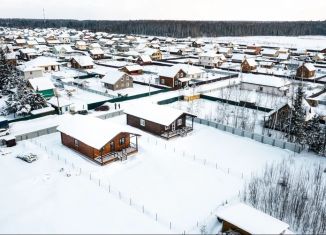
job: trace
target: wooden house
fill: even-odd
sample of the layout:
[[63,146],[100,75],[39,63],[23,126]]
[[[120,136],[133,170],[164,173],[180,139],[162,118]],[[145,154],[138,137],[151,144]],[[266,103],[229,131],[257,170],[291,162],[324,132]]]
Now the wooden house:
[[289,104],[287,102],[286,104],[282,104],[271,111],[264,116],[264,127],[267,128],[274,129],[280,131],[286,131],[288,119],[289,119],[291,111],[291,108]]
[[203,53],[199,55],[199,65],[201,65],[205,67],[213,68],[218,67],[224,62],[227,60],[223,54],[217,54],[213,52],[206,52],[208,53]]
[[35,49],[31,48],[27,48],[23,49],[20,49],[19,51],[19,55],[20,59],[27,61],[34,59],[38,56],[39,56],[39,55]]
[[27,43],[27,41],[26,40],[21,38],[17,38],[15,41],[15,45],[21,47],[25,46]]
[[80,153],[89,159],[101,165],[104,165],[119,160],[126,160],[128,156],[138,152],[138,138],[140,135],[126,131],[126,128],[117,124],[114,124],[95,117],[80,115],[72,115],[72,118],[60,125],[57,129],[61,134],[61,140],[62,144]]
[[325,58],[324,54],[320,53],[315,54],[312,58],[314,61],[321,61],[325,60]]
[[241,64],[241,71],[244,72],[250,72],[257,69],[257,63],[254,58],[249,58],[249,59],[245,57],[244,61]]
[[326,54],[326,48],[322,50],[319,52]]
[[150,104],[142,105],[140,107],[130,107],[125,110],[127,117],[127,124],[158,136],[168,139],[177,136],[184,136],[189,132],[193,130],[193,119],[197,116],[175,109],[171,108],[167,106],[163,106]]
[[259,55],[262,49],[263,48],[259,45],[254,44],[252,45],[248,45],[247,47],[247,51],[248,53],[245,52],[246,54]]
[[127,74],[123,72],[119,71],[111,71],[105,75],[101,80],[101,81],[104,85],[105,88],[112,90],[119,90],[127,88],[132,88],[133,86],[133,78]]
[[129,66],[125,66],[120,69],[122,71],[130,75],[138,75],[143,73],[143,69],[142,66],[138,65],[127,65]]
[[302,78],[313,78],[315,76],[316,70],[315,66],[313,64],[309,63],[306,63],[302,64],[302,65],[298,67],[296,74],[297,77]]
[[152,63],[152,60],[150,56],[146,55],[139,55],[137,58],[136,62],[141,65],[147,65]]
[[40,56],[27,62],[25,64],[21,66],[23,68],[20,70],[29,69],[40,68],[44,72],[59,71],[60,69],[60,64],[57,62],[55,58],[51,57]]
[[95,49],[91,49],[89,52],[91,58],[95,60],[103,59],[104,57],[104,53],[102,49],[100,48],[93,48]]
[[94,64],[92,58],[88,56],[75,56],[70,60],[71,66],[72,68],[81,69],[93,69]]
[[261,55],[267,57],[278,57],[279,53],[279,51],[275,49],[270,49],[266,48],[261,51]]
[[187,76],[186,72],[180,68],[175,66],[171,66],[173,67],[167,67],[159,71],[159,84],[167,86],[175,89],[179,89],[185,86],[191,79],[185,77]]
[[81,50],[87,50],[87,45],[85,41],[77,41],[75,44],[76,49]]
[[17,57],[15,52],[11,52],[13,53],[9,53],[5,54],[5,60],[6,64],[14,66],[17,66]]
[[237,203],[232,205],[227,205],[219,209],[217,213],[217,217],[218,221],[222,223],[221,233],[246,235],[259,234],[292,234],[287,223],[281,221],[252,207],[242,203]]
[[143,54],[146,55],[150,56],[153,61],[155,61],[162,60],[163,56],[161,51],[158,49],[148,48],[144,48]]
[[204,42],[203,41],[199,39],[200,40],[196,40],[191,43],[191,47],[199,48],[200,47],[204,46]]

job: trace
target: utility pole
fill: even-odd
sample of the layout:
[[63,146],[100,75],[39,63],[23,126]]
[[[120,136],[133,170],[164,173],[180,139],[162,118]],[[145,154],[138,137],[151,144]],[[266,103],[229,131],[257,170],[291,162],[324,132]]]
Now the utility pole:
[[45,28],[46,26],[46,22],[45,13],[45,9],[43,7],[43,22]]

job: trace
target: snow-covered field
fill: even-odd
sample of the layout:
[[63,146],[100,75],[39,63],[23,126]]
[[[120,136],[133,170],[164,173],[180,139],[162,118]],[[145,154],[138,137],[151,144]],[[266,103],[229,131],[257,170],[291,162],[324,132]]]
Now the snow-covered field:
[[[248,139],[239,137],[202,125],[195,125],[194,131],[186,137],[166,141],[134,128],[134,131],[142,135],[139,141],[140,148],[138,153],[123,162],[118,162],[102,167],[96,165],[75,152],[63,146],[60,141],[60,135],[57,133],[40,137],[31,141],[19,142],[18,146],[10,149],[13,153],[26,152],[35,152],[42,158],[31,165],[14,158],[15,154],[0,157],[0,178],[5,178],[8,174],[15,175],[0,183],[2,187],[7,189],[2,194],[0,220],[0,232],[69,232],[74,233],[83,232],[128,233],[139,232],[168,233],[171,221],[171,232],[179,233],[186,232],[198,233],[197,221],[201,225],[215,222],[214,211],[222,202],[236,200],[246,178],[263,167],[268,162],[277,162],[289,157],[291,153],[287,151],[258,143]],[[125,123],[125,115],[107,120],[109,122]],[[125,200],[120,200],[116,194],[107,192],[109,184],[112,191],[119,192]],[[8,205],[6,201],[14,195],[16,203]],[[37,145],[47,146],[46,152]],[[156,213],[158,217],[158,223],[154,222]],[[145,215],[142,214],[142,205],[145,209]],[[54,216],[60,218],[53,223]],[[59,172],[60,168],[64,168],[64,172]],[[92,173],[90,182],[88,173]],[[72,176],[66,177],[68,171]],[[31,226],[32,220],[36,225]],[[99,179],[102,186],[98,186]],[[128,205],[131,198],[131,206]],[[58,155],[61,160],[57,160]]]
[[309,49],[316,49],[320,50],[325,48],[325,44],[326,36],[297,36],[293,37],[287,36],[249,36],[245,37],[222,37],[214,38],[212,39],[218,42],[234,42],[242,44],[257,44],[270,46],[283,47],[291,47]]

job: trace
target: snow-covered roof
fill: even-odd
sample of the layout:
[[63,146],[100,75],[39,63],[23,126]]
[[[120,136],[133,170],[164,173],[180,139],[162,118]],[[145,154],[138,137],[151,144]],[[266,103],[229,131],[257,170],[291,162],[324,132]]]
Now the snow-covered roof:
[[246,60],[249,65],[250,66],[255,67],[253,66],[257,66],[257,61],[256,63],[255,59],[251,58],[247,58],[246,57],[245,62]]
[[93,55],[95,55],[104,54],[103,50],[100,48],[95,48],[91,50],[90,49],[90,53]]
[[187,75],[200,74],[204,73],[204,72],[200,67],[196,66],[189,65],[185,64],[177,64],[173,66],[172,67],[176,70],[174,71],[179,71],[180,69],[184,71]]
[[34,115],[45,113],[51,112],[55,110],[53,107],[46,107],[44,108],[43,108],[31,111],[31,114]]
[[314,65],[310,63],[305,63],[304,66],[307,70],[311,71],[315,71],[316,69]]
[[52,82],[49,77],[36,77],[38,78],[33,78],[28,80],[34,90],[38,91],[42,91],[46,90],[53,89],[55,88]]
[[62,123],[61,125],[57,127],[57,130],[78,140],[89,146],[99,150],[111,140],[118,134],[122,132],[126,132],[126,127],[120,125],[116,123],[112,123],[98,118],[86,115],[73,115]]
[[275,55],[279,52],[277,50],[273,49],[266,48],[260,53],[263,55]]
[[125,66],[124,68],[129,71],[132,72],[132,71],[136,71],[143,70],[143,67],[139,65],[127,65],[129,66]]
[[288,224],[277,219],[254,208],[242,203],[239,203],[224,207],[217,212],[217,217],[234,225],[250,234],[281,234],[290,228]]
[[93,59],[91,57],[87,56],[74,56],[73,59],[81,66],[89,66],[94,65],[93,63]]
[[56,45],[58,46],[54,46],[55,51],[59,51],[58,52],[62,50],[65,50],[67,52],[73,52],[74,51],[71,47],[70,45]]
[[261,75],[245,74],[240,82],[245,83],[255,84],[259,85],[272,87],[276,87],[278,88],[286,86],[291,84],[291,82],[283,78],[271,76]]
[[41,56],[39,57],[38,57],[25,63],[24,66],[25,68],[32,67],[39,67],[54,66],[59,65],[55,58],[49,57]]
[[81,46],[86,46],[86,42],[84,41],[78,41],[77,40],[76,45]]
[[[168,126],[183,114],[186,113],[186,112],[166,106],[162,105],[147,104],[143,104],[142,103],[141,108],[137,106],[130,106],[125,109],[125,113],[145,120],[160,124],[166,126]],[[192,116],[194,115],[190,114],[188,114]]]
[[112,84],[113,85],[120,79],[125,75],[125,73],[117,70],[113,70],[109,72],[105,74],[105,75],[101,80],[102,83]]
[[152,62],[152,60],[150,56],[148,55],[141,55],[139,56],[141,60],[145,63],[147,62],[148,64],[148,62]]

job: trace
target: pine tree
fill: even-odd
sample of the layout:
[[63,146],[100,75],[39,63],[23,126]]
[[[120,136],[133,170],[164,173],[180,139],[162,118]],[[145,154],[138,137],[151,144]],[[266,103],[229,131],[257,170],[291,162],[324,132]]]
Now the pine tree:
[[317,114],[313,118],[306,123],[305,130],[307,139],[306,143],[308,144],[309,150],[310,150],[317,153],[318,154],[322,154],[325,142],[325,134],[324,134],[319,122],[320,118]]
[[303,107],[303,103],[304,94],[302,84],[298,87],[297,91],[296,96],[293,103],[293,109],[291,113],[290,117],[288,121],[289,131],[289,141],[298,143],[302,145],[304,145],[306,140],[306,137],[304,129],[305,121],[305,115],[306,117],[305,111]]

